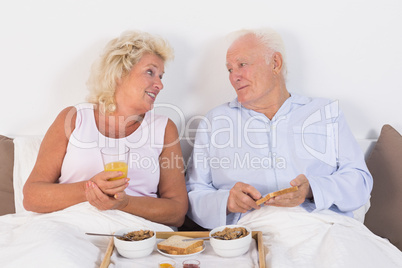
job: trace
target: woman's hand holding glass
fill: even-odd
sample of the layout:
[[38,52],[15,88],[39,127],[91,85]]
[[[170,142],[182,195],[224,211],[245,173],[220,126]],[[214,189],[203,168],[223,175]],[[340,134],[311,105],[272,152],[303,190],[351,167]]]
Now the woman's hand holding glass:
[[128,199],[124,191],[129,184],[129,178],[125,178],[117,180],[109,180],[122,175],[122,171],[102,171],[96,175],[87,182],[85,186],[85,192],[87,201],[92,205],[101,210],[116,209],[121,209],[125,207],[128,203]]

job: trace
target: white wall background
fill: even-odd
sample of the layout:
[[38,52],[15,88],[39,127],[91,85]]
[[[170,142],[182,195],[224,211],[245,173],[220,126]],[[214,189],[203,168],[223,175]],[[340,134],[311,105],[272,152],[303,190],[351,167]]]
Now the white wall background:
[[[402,0],[345,0],[331,1],[309,0],[259,0],[209,0],[197,1],[159,0],[145,1],[123,0],[16,0],[10,1],[0,0],[0,135],[43,135],[61,109],[84,101],[87,94],[85,83],[92,63],[97,57],[107,41],[128,29],[137,29],[160,35],[169,40],[175,50],[176,59],[167,65],[164,80],[165,87],[156,103],[173,105],[181,111],[176,113],[171,109],[164,110],[176,123],[181,131],[194,127],[190,119],[197,115],[202,115],[212,108],[235,97],[225,67],[225,52],[223,39],[227,33],[242,28],[269,26],[274,28],[282,34],[288,51],[288,91],[306,95],[338,99],[352,129],[357,139],[377,138],[383,124],[389,123],[402,133],[402,92]],[[189,147],[184,143],[184,154],[188,155]],[[180,112],[185,115],[185,122],[180,122]]]

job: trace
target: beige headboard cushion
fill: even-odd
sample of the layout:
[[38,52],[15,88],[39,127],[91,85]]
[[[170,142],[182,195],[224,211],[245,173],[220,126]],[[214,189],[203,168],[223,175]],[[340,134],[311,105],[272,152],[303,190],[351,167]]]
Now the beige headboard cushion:
[[15,212],[14,195],[13,184],[13,175],[14,153],[14,147],[13,140],[5,136],[0,135],[0,215],[8,214]]
[[367,165],[373,177],[374,182],[371,200],[371,206],[366,215],[364,223],[372,232],[387,239],[402,251],[402,215],[401,211],[402,203],[402,136],[391,125],[383,125],[379,138],[367,161]]

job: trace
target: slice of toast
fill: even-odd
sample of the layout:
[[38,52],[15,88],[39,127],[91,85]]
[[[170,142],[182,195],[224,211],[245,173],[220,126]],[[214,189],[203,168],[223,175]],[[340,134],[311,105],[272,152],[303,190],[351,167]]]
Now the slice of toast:
[[202,250],[203,246],[203,240],[183,241],[184,239],[188,239],[192,237],[187,237],[179,235],[172,235],[167,239],[157,244],[157,248],[160,250],[169,254],[179,255],[190,254],[197,252]]
[[175,255],[184,255],[193,254],[203,250],[204,246],[200,246],[198,247],[197,247],[193,249],[187,251],[186,253],[180,254],[176,251],[174,250],[160,250],[168,254]]
[[268,194],[264,197],[256,201],[256,204],[259,205],[263,204],[265,202],[271,198],[277,196],[288,193],[293,192],[298,190],[298,186],[293,186],[295,187],[292,187],[284,189],[274,192]]

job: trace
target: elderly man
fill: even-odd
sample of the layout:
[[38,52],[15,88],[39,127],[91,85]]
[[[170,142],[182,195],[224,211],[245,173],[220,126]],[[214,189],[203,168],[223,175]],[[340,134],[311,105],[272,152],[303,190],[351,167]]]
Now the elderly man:
[[304,97],[287,91],[285,80],[286,70],[284,56],[284,47],[281,37],[274,31],[269,29],[237,31],[226,57],[230,81],[237,94],[237,98],[210,111],[200,123],[197,132],[193,152],[187,172],[187,188],[189,195],[190,207],[188,216],[199,225],[208,229],[227,224],[236,224],[242,216],[251,211],[261,209],[254,201],[269,193],[297,185],[299,190],[272,198],[265,202],[264,206],[291,207],[301,206],[310,212],[328,209],[349,216],[368,201],[372,187],[372,178],[365,164],[363,153],[356,142],[336,101]]

